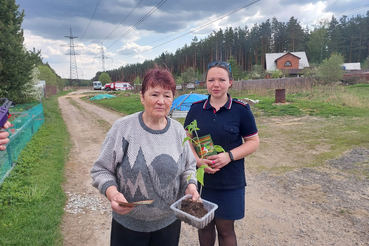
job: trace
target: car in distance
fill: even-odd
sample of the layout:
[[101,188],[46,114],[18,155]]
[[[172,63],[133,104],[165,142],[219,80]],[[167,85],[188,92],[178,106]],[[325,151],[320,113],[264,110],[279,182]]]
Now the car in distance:
[[188,83],[186,86],[187,89],[195,89],[195,84],[193,83]]

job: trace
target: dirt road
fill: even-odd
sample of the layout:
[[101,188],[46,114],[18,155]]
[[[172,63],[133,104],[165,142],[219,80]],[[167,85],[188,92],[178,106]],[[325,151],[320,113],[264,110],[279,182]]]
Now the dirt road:
[[[283,162],[283,166],[294,167],[297,163],[302,162],[301,156],[307,157],[303,161],[309,161],[309,157],[325,151],[330,147],[322,145],[319,149],[303,148],[303,141],[284,134],[276,134],[286,130],[293,131],[302,126],[316,126],[322,119],[309,117],[299,118],[269,118],[257,117],[257,123],[262,136],[260,149],[246,160],[248,184],[246,188],[246,218],[235,223],[239,246],[251,245],[369,245],[369,180],[358,175],[353,176],[350,171],[360,170],[364,173],[369,171],[369,150],[364,148],[354,149],[338,159],[329,162],[322,168],[299,168],[280,174],[262,171],[258,166],[281,165],[277,163]],[[69,159],[65,166],[65,178],[64,189],[69,198],[66,206],[62,226],[65,246],[84,246],[109,245],[111,210],[107,199],[91,186],[89,171],[99,152],[107,131],[115,120],[122,116],[82,101],[79,94],[87,91],[79,91],[59,98],[59,104],[73,144]],[[189,246],[198,245],[196,229],[183,223],[180,242],[180,246]],[[288,143],[295,141],[287,147],[280,143]]]

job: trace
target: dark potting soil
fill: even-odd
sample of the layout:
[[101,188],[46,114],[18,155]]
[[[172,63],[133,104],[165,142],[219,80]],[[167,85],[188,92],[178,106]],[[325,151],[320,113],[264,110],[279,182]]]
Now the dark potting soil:
[[201,218],[207,214],[208,212],[205,208],[203,203],[202,202],[194,201],[190,198],[189,199],[185,199],[181,201],[181,210],[198,218]]

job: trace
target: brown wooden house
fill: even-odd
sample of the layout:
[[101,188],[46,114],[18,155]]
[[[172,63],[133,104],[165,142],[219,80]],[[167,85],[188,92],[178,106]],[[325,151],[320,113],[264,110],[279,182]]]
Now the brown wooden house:
[[298,75],[302,73],[302,71],[305,67],[309,67],[309,65],[305,52],[288,52],[286,53],[270,53],[266,54],[266,57],[265,62],[266,60],[265,68],[267,72],[271,72],[275,70],[279,70],[283,72],[284,74],[289,75]]

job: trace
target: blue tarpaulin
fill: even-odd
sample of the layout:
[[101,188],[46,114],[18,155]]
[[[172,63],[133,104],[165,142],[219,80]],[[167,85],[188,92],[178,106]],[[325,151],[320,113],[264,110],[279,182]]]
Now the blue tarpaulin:
[[171,111],[174,110],[185,111],[189,111],[191,106],[193,102],[199,101],[207,98],[208,96],[209,95],[197,94],[184,94],[175,99],[174,100],[172,104]]
[[89,99],[91,100],[98,100],[108,98],[116,97],[117,96],[106,94],[99,94],[91,98]]

